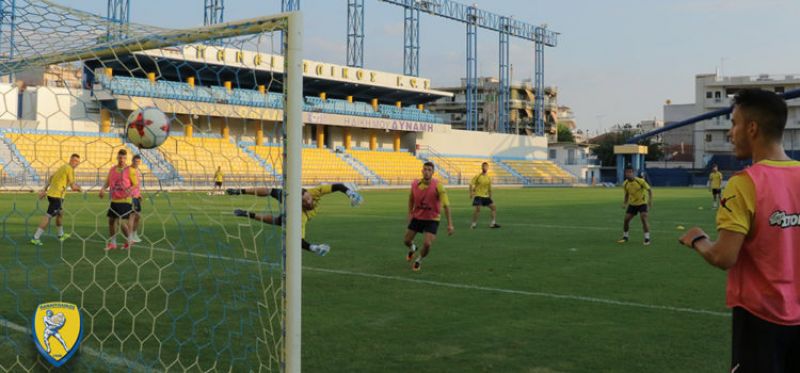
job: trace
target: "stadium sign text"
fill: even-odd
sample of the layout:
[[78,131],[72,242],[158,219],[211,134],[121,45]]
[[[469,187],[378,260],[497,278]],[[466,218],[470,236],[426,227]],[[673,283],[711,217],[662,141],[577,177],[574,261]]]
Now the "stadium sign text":
[[419,132],[433,132],[437,124],[414,121],[364,117],[347,116],[322,113],[314,113],[306,112],[304,115],[304,122],[308,124],[319,124],[363,128],[385,130],[396,131]]

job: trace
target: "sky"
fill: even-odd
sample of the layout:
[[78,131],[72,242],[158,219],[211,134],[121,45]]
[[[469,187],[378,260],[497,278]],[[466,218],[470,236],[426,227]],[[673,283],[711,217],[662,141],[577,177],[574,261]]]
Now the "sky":
[[[558,87],[558,104],[572,107],[579,127],[594,132],[618,124],[663,118],[663,105],[668,99],[675,103],[694,103],[694,78],[696,74],[714,73],[719,67],[724,75],[800,74],[800,49],[791,33],[800,13],[800,0],[461,0],[483,9],[538,25],[546,23],[550,29],[560,33],[558,47],[545,48],[545,85]],[[464,24],[422,13],[420,24],[420,76],[432,79],[432,87],[457,85],[465,72],[466,29]],[[403,71],[403,8],[376,0],[365,0],[365,68],[398,73]],[[305,23],[304,57],[308,59],[346,64],[346,0],[301,0]],[[171,28],[199,27],[203,21],[203,0],[131,0],[131,22]],[[224,20],[229,21],[280,12],[280,0],[225,0]],[[480,76],[498,76],[498,35],[494,31],[478,29],[478,72]],[[534,43],[512,38],[511,47],[512,80],[516,82],[533,78]],[[101,15],[106,15],[106,0],[54,0],[59,3]]]

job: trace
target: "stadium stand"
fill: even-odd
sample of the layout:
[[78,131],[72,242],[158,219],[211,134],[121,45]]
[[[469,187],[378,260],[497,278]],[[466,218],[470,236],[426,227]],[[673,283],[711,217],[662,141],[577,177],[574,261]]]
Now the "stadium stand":
[[[359,184],[368,184],[367,179],[361,175],[348,164],[327,149],[309,148],[302,149],[302,171],[303,169],[302,181],[304,185],[311,185],[329,182],[353,182]],[[280,147],[274,146],[256,146],[254,145],[247,148],[260,158],[267,164],[274,168],[274,171],[278,174],[282,174],[282,151]]]
[[527,179],[527,183],[532,184],[571,184],[577,182],[576,177],[566,171],[551,161],[541,160],[502,160],[502,162],[512,168],[521,175]]
[[[10,132],[5,132],[4,136],[10,139],[24,158],[30,160],[29,164],[42,181],[46,180],[51,174],[68,161],[71,154],[78,153],[81,157],[81,164],[76,170],[76,178],[79,185],[86,186],[99,186],[103,184],[109,168],[116,164],[116,153],[121,149],[129,150],[129,163],[130,161],[130,151],[118,136],[106,136],[99,134],[84,134],[78,135],[29,132],[24,133]],[[154,183],[156,180],[145,163],[142,163],[141,168],[145,184]]]
[[[375,151],[352,149],[347,152],[368,167],[375,173],[385,182],[389,184],[396,185],[408,184],[421,177],[421,173],[423,161],[415,157],[410,153],[401,151],[399,152]],[[441,181],[445,181],[438,173],[434,176]]]
[[[121,95],[201,102],[248,106],[279,109],[283,107],[283,94],[271,92],[264,93],[251,89],[229,89],[219,86],[203,87],[197,86],[193,88],[188,83],[160,80],[153,82],[147,79],[118,76],[110,78],[100,73],[97,81],[114,95]],[[420,110],[414,107],[399,108],[391,105],[379,105],[377,112],[372,106],[363,102],[355,102],[351,103],[345,100],[331,98],[324,100],[318,97],[309,96],[305,98],[304,110],[344,115],[351,115],[437,123],[444,123],[440,117],[426,110]]]
[[221,167],[225,183],[236,185],[245,185],[263,182],[270,174],[267,169],[229,140],[215,137],[198,137],[170,136],[165,143],[158,148],[167,160],[173,165],[184,181],[184,185],[210,185],[217,168]]
[[449,156],[446,155],[441,158],[447,162],[437,163],[440,167],[445,167],[447,172],[452,176],[457,176],[462,184],[468,184],[474,176],[481,172],[481,166],[483,162],[488,162],[490,167],[488,173],[492,179],[494,184],[517,184],[521,181],[500,165],[489,159],[484,158]]

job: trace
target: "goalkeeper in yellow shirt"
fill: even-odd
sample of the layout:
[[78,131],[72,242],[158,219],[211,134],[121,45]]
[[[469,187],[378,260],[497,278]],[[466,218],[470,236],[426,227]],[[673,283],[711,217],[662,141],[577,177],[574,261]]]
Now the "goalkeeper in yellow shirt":
[[[348,196],[353,207],[359,206],[362,202],[363,198],[358,192],[355,184],[349,183],[344,184],[340,183],[332,184],[322,185],[309,189],[304,188],[301,199],[302,207],[302,240],[301,244],[303,249],[314,253],[320,256],[325,256],[330,250],[330,246],[324,243],[320,244],[312,244],[305,240],[306,223],[317,215],[320,202],[322,196],[336,192],[340,192]],[[276,188],[248,188],[246,189],[227,189],[225,194],[232,195],[253,195],[261,197],[269,196],[282,203],[283,190]],[[233,214],[239,217],[246,217],[272,225],[282,225],[283,220],[281,215],[261,214],[254,212],[240,209],[236,209]]]

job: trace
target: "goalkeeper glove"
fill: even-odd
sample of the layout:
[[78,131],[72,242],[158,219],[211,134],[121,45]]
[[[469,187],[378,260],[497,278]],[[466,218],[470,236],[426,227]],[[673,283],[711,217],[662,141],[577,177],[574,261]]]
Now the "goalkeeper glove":
[[242,217],[247,217],[249,216],[249,212],[245,210],[239,209],[235,209],[233,213],[234,213],[235,216]]
[[360,205],[363,201],[363,197],[356,191],[351,189],[349,189],[346,193],[350,200],[351,204],[352,207],[356,207]]
[[317,254],[319,256],[325,256],[330,250],[330,246],[327,244],[312,244],[310,247],[310,251]]

